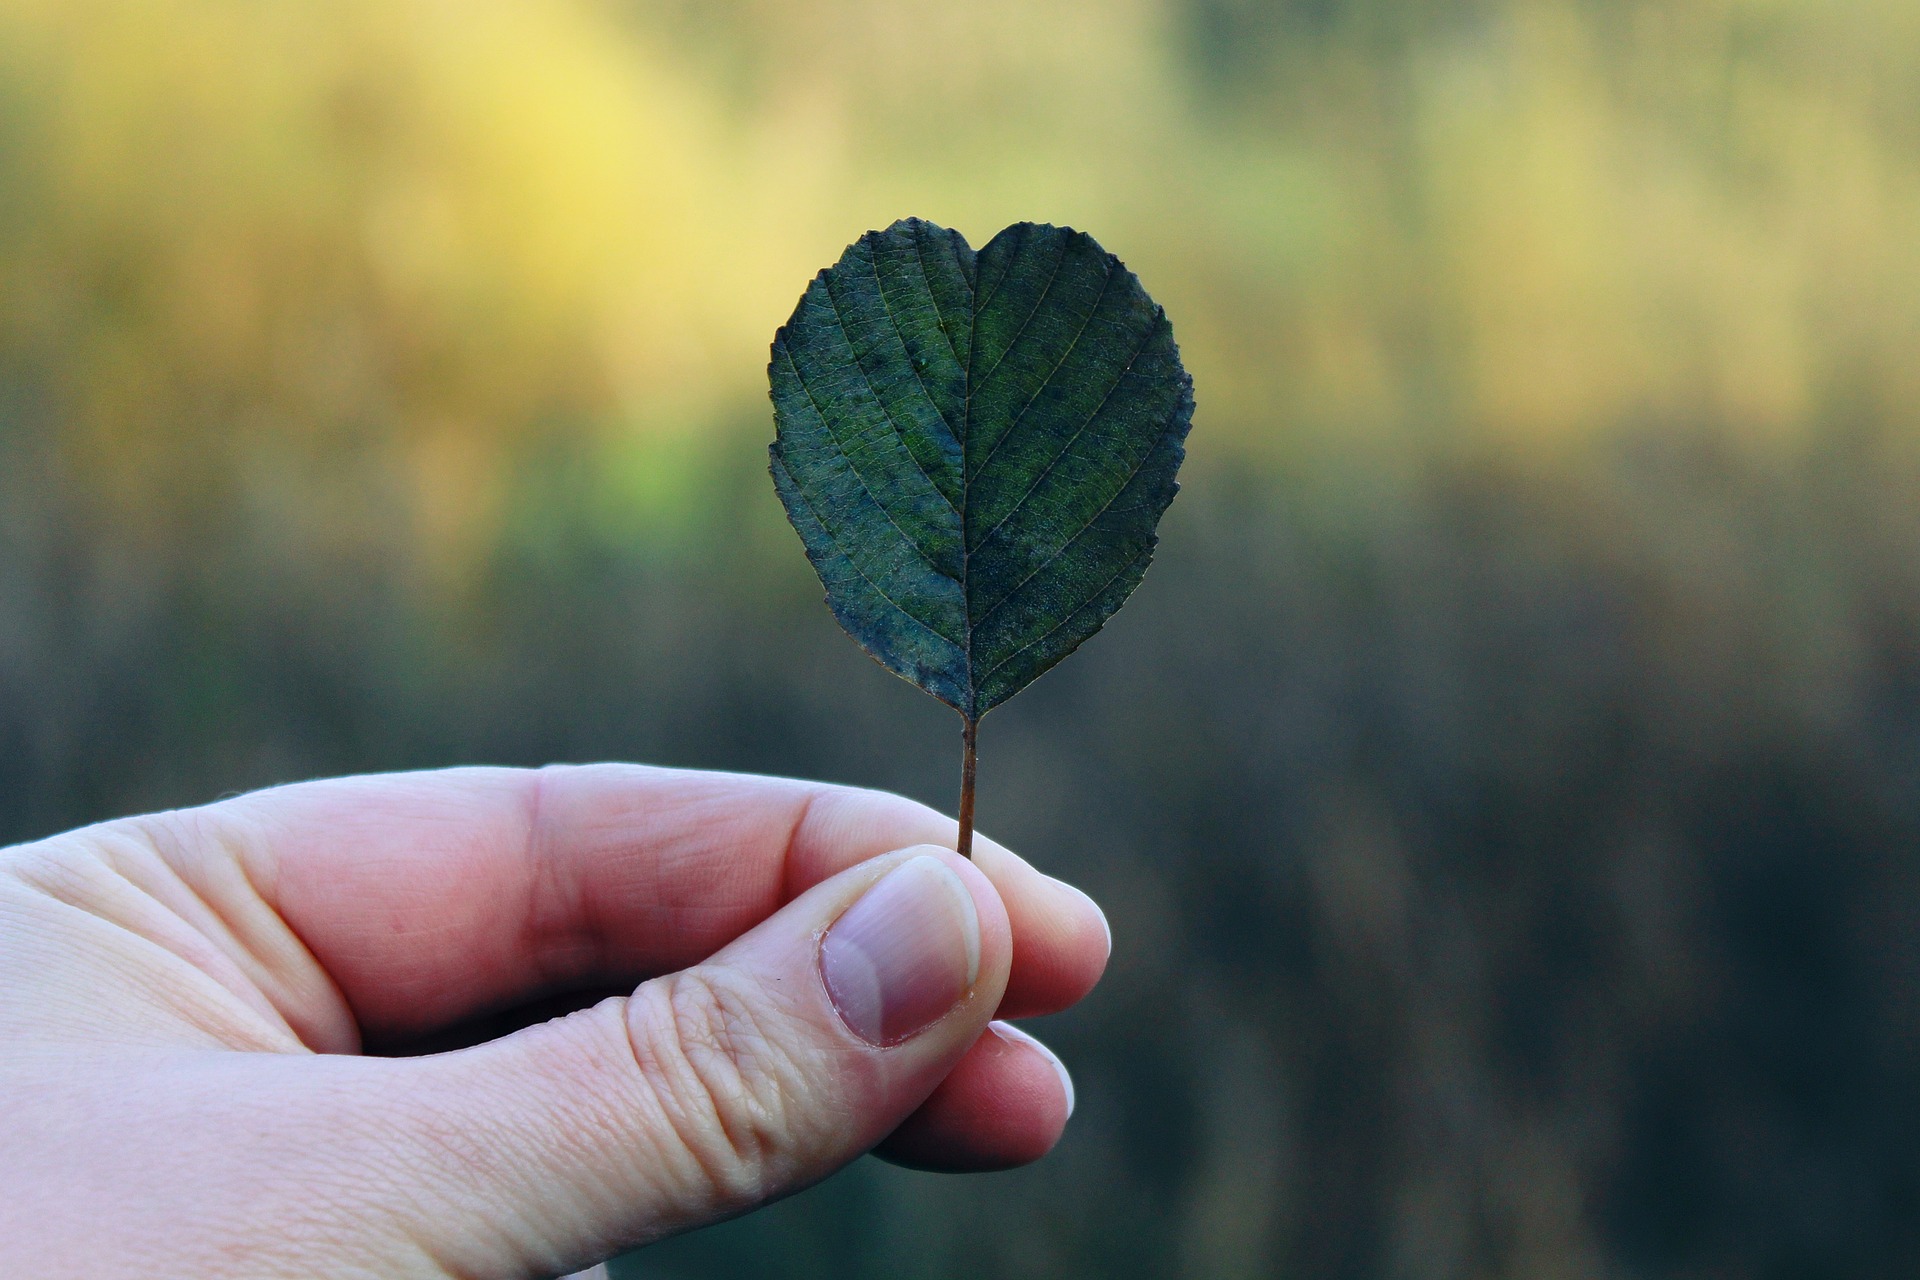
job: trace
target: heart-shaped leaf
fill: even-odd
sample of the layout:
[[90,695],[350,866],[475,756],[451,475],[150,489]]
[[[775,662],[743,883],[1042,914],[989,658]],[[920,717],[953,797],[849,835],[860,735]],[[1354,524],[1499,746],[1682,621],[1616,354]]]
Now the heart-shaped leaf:
[[778,492],[844,628],[878,661],[960,711],[969,725],[1043,673],[1101,627],[1138,584],[1154,549],[1156,524],[1175,493],[1194,401],[1168,321],[1131,272],[1083,232],[1023,222],[1003,230],[976,254],[959,234],[916,218],[864,235],[813,280],[773,344],[769,371],[776,424],[771,468]]

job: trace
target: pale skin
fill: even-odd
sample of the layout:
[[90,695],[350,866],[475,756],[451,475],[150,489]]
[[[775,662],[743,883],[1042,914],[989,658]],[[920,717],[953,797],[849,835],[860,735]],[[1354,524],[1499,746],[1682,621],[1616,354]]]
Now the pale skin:
[[[531,771],[479,769],[341,779],[277,788],[199,808],[117,821],[0,851],[0,1275],[106,1280],[115,1277],[551,1277],[586,1268],[623,1250],[753,1208],[818,1180],[868,1150],[913,1166],[963,1172],[1036,1160],[1057,1141],[1073,1104],[1066,1075],[1047,1051],[994,1021],[1061,1011],[1089,992],[1108,959],[1106,922],[1089,898],[979,837],[971,863],[954,855],[955,822],[897,796],[781,779],[604,765]],[[943,1015],[896,1043],[870,1044],[822,979],[822,939],[868,890],[891,872],[965,889],[970,982]],[[545,1021],[557,996],[617,992]]]

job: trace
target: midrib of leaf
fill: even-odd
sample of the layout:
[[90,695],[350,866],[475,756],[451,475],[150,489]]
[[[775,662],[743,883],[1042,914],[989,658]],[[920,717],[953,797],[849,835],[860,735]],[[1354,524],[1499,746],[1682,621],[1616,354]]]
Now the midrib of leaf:
[[[1029,233],[1023,223],[1018,246],[1009,252],[1006,264],[990,298],[984,301],[975,296],[970,319],[970,342],[966,384],[964,424],[966,435],[961,442],[962,467],[961,584],[964,607],[966,643],[964,647],[969,705],[965,714],[970,721],[977,721],[981,713],[978,707],[980,686],[974,675],[974,622],[971,565],[974,547],[964,513],[968,507],[972,482],[978,471],[970,465],[967,456],[967,445],[973,426],[971,414],[972,394],[977,383],[973,366],[979,350],[978,320],[986,306],[1012,272]],[[1031,310],[980,382],[991,376],[1013,350],[1031,322],[1044,306],[1068,256],[1071,242],[1064,239],[1051,274]],[[989,452],[989,457],[1004,439],[1004,435]],[[1012,434],[1011,423],[1006,434]],[[984,472],[984,459],[979,470]]]
[[[979,348],[978,320],[982,307],[977,290],[978,257],[976,253],[974,274],[962,269],[961,276],[969,286],[969,352],[967,361],[960,444],[961,582],[965,641],[963,647],[968,705],[963,714],[969,722],[978,723],[978,687],[974,679],[973,639],[974,631],[971,604],[971,554],[968,545],[966,512],[969,508],[971,476],[967,458],[967,445],[972,425],[972,404],[974,385],[972,366]],[[1011,261],[1000,277],[1003,284],[1011,265]]]

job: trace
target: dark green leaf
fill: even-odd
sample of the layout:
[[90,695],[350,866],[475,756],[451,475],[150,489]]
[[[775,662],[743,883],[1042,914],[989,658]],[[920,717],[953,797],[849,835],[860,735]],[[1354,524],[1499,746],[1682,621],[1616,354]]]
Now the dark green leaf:
[[811,282],[790,320],[774,337],[770,375],[777,431],[771,468],[778,492],[842,624],[873,657],[974,720],[1018,691],[1096,632],[1136,587],[1151,557],[1157,523],[1174,494],[1194,401],[1168,322],[1130,271],[1083,232],[1027,222],[1008,227],[976,254],[956,232],[912,218],[864,236]]

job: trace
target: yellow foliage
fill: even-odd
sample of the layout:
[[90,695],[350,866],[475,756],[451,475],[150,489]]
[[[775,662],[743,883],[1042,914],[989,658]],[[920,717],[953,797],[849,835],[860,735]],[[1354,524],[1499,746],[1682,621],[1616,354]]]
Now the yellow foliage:
[[1197,449],[1497,447],[1561,455],[1618,430],[1703,428],[1771,447],[1808,439],[1845,404],[1906,418],[1920,305],[1920,182],[1911,123],[1920,91],[1920,18],[1894,0],[1834,6],[1719,0],[1597,6],[1564,0],[1462,0],[1394,36],[1393,9],[1347,0],[1310,24],[1283,0],[1238,5],[1249,31],[1230,93],[1192,52],[1194,0],[989,0],[970,6],[854,0],[665,0],[650,7],[581,0],[12,0],[0,8],[0,376],[20,387],[117,517],[162,527],[209,504],[253,502],[349,541],[377,523],[297,511],[314,476],[365,465],[401,476],[405,514],[429,559],[484,544],[518,449],[540,433],[698,433],[762,415],[765,344],[809,275],[858,232],[913,212],[958,226],[977,242],[1020,217],[1081,224],[1123,254],[1170,309],[1200,391]]

